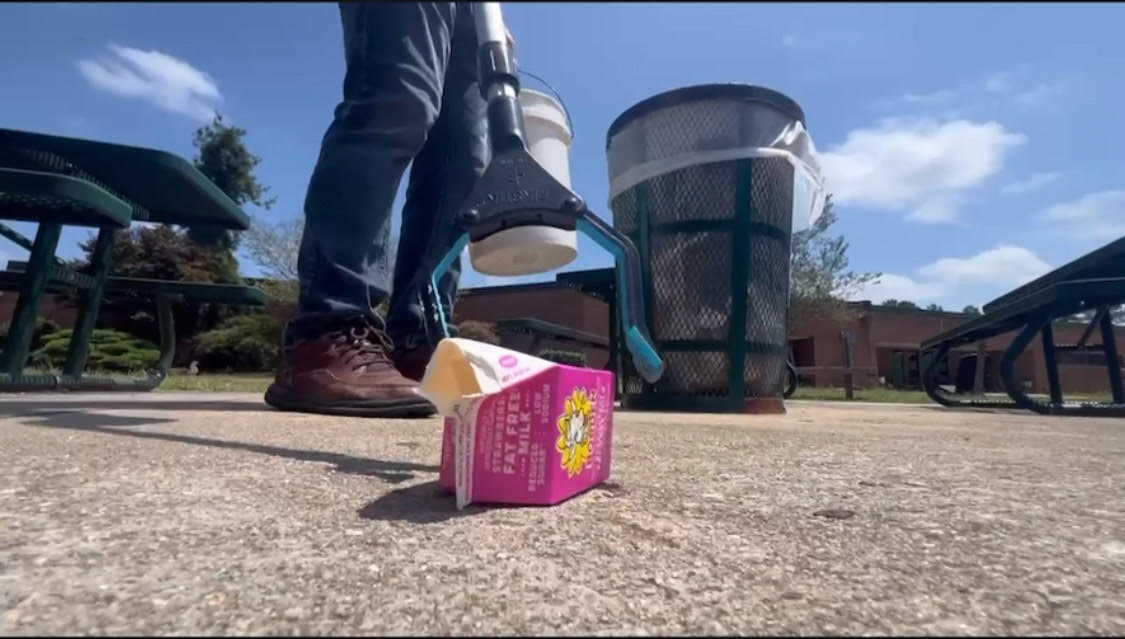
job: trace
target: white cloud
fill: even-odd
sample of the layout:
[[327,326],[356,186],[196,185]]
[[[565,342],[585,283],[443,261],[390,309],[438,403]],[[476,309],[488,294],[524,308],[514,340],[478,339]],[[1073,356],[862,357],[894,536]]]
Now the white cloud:
[[1012,74],[1005,72],[1000,72],[992,74],[985,79],[984,84],[984,89],[989,92],[994,93],[1007,93],[1013,89]]
[[1023,284],[1048,271],[1051,267],[1031,251],[1022,247],[1010,245],[1000,245],[968,258],[943,258],[917,269],[917,274],[928,280],[947,282],[953,282],[957,284],[972,283],[1014,285]]
[[1041,214],[1042,219],[1050,221],[1097,221],[1112,217],[1121,217],[1125,211],[1125,190],[1110,190],[1085,195],[1075,201],[1056,204],[1044,210]]
[[844,142],[819,155],[819,161],[834,200],[843,205],[855,205],[884,210],[910,213],[909,218],[922,223],[949,222],[955,220],[960,196],[1000,171],[1009,152],[1026,142],[1026,136],[1009,132],[997,122],[977,122],[959,120],[942,123],[932,120],[885,119],[878,127],[850,131]]
[[1045,106],[1051,99],[1066,93],[1067,89],[1066,85],[1061,82],[1040,81],[1027,89],[1028,82],[1017,81],[1017,76],[1026,79],[1031,71],[1026,69],[1020,73],[1004,72],[992,74],[985,79],[983,87],[986,92],[1005,96],[1018,106],[1032,108]]
[[1022,180],[1018,180],[1004,186],[1000,191],[1003,195],[1022,195],[1042,188],[1056,181],[1059,177],[1059,173],[1049,172],[1044,173],[1036,173]]
[[967,258],[943,258],[918,268],[912,276],[893,274],[882,275],[877,282],[869,285],[852,297],[879,302],[889,299],[911,300],[917,303],[944,300],[955,294],[963,287],[969,285],[989,285],[1008,288],[1018,286],[1037,277],[1050,270],[1050,266],[1033,252],[1025,248],[1011,245],[1000,245]]
[[893,99],[879,99],[871,105],[878,109],[903,109],[913,112],[932,116],[942,111],[947,119],[956,119],[962,117],[959,113],[974,112],[994,112],[999,106],[1012,105],[1025,108],[1039,108],[1048,106],[1053,99],[1066,93],[1068,88],[1064,82],[1038,80],[1037,84],[1029,77],[1034,71],[1029,67],[1016,72],[1004,72],[994,73],[983,78],[953,86],[925,92],[904,94]]
[[1074,238],[1111,240],[1125,234],[1125,190],[1110,190],[1087,194],[1073,201],[1055,204],[1039,213],[1038,218],[1043,221],[1056,223],[1065,234]]
[[1020,92],[1013,96],[1012,101],[1018,105],[1026,107],[1039,107],[1045,105],[1052,97],[1063,95],[1066,91],[1065,85],[1058,83],[1041,83],[1028,90]]
[[906,94],[900,99],[907,104],[924,105],[933,105],[948,102],[957,97],[957,92],[949,89],[944,89],[922,94]]
[[112,44],[107,45],[113,56],[97,60],[83,59],[76,63],[84,79],[94,87],[118,96],[145,100],[158,108],[204,121],[211,119],[215,112],[215,104],[221,100],[219,89],[211,77],[182,60],[154,50],[147,51]]

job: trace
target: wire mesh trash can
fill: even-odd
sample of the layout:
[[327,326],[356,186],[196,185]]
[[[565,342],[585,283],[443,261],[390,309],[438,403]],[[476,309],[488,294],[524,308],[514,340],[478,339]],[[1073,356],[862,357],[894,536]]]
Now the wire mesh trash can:
[[625,111],[611,126],[607,136],[611,207],[614,226],[634,241],[641,256],[646,301],[647,325],[666,363],[666,373],[654,386],[643,382],[628,362],[623,362],[623,407],[648,410],[774,413],[784,412],[783,394],[787,380],[787,321],[791,232],[808,227],[823,210],[823,188],[801,108],[790,98],[769,89],[739,83],[685,87],[648,98]]

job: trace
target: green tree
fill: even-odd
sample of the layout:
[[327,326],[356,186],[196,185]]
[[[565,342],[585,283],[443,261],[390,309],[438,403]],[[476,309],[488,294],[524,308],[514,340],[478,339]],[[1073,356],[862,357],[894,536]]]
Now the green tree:
[[892,298],[884,301],[881,306],[892,308],[919,309],[919,307],[916,303],[906,300],[899,300]]
[[927,306],[925,310],[932,312],[944,312],[943,307],[935,303],[932,303]]
[[840,319],[849,316],[846,300],[860,291],[865,285],[877,281],[879,273],[859,273],[849,268],[848,244],[843,236],[830,234],[829,230],[837,219],[830,196],[828,196],[823,213],[814,225],[808,229],[794,233],[791,240],[790,286],[790,321],[801,319],[826,318]]
[[[227,271],[226,252],[192,242],[185,231],[166,225],[138,226],[118,232],[112,251],[112,271],[116,276],[174,281],[217,283],[239,283],[240,279]],[[118,319],[113,327],[155,341],[158,334],[151,299],[133,294],[120,294],[106,297],[102,317]],[[180,301],[173,304],[173,315],[178,336],[191,336],[194,332],[208,329],[221,319],[219,308],[190,301]],[[79,245],[87,257],[74,261],[73,268],[89,273],[90,257],[96,239],[92,236]]]
[[974,316],[978,316],[982,314],[980,309],[973,305],[967,305],[962,309],[962,313],[968,315]]
[[[118,233],[112,252],[112,271],[120,277],[145,278],[179,281],[233,283],[219,279],[220,257],[217,251],[190,241],[185,232],[167,225],[133,226]],[[92,235],[79,246],[86,252],[88,258],[80,265],[88,268],[89,257],[96,240]]]
[[[275,198],[266,198],[269,189],[258,181],[255,170],[262,160],[250,152],[245,143],[246,130],[226,123],[220,114],[216,114],[214,121],[194,131],[193,142],[199,153],[194,159],[194,166],[239,206],[249,203],[268,210],[274,205]],[[200,245],[222,249],[230,253],[233,261],[233,251],[238,247],[238,235],[234,232],[212,227],[191,227],[188,233],[190,238]]]

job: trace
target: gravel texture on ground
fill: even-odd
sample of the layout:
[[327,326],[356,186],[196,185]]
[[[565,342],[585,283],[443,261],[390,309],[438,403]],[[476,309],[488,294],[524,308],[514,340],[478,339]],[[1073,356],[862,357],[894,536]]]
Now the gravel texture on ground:
[[793,403],[784,417],[617,413],[613,482],[552,508],[456,508],[436,486],[441,421],[332,418],[273,412],[256,395],[164,393],[143,395],[8,396],[0,404],[0,634],[486,634],[736,634],[1124,634],[1125,619],[1125,420],[1042,417],[1015,412],[957,411],[936,407]]

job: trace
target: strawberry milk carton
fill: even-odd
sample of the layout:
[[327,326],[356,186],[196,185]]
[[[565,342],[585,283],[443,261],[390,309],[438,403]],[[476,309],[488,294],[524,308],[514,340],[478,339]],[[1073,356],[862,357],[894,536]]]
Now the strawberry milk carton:
[[609,479],[611,465],[614,378],[612,372],[565,366],[489,344],[451,337],[438,344],[420,386],[420,393],[433,403],[445,418],[439,484],[456,494],[458,509],[473,502],[531,505],[554,505]]

